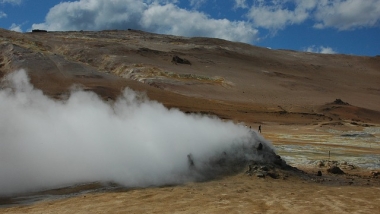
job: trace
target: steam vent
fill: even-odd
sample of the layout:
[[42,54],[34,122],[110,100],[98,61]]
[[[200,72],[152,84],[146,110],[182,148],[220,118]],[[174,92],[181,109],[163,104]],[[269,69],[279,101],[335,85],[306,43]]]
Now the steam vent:
[[[279,178],[279,176],[276,172],[276,169],[292,169],[281,157],[274,152],[273,147],[269,145],[267,141],[266,141],[255,132],[251,132],[251,137],[245,142],[235,143],[226,150],[212,156],[205,162],[197,161],[191,153],[187,157],[190,170],[192,174],[198,175],[200,180],[205,179],[213,179],[222,175],[229,175],[238,173],[242,173],[246,169],[245,173],[249,175],[255,175],[259,177],[263,177],[268,176],[272,178]],[[198,169],[197,166],[201,166],[201,169]]]

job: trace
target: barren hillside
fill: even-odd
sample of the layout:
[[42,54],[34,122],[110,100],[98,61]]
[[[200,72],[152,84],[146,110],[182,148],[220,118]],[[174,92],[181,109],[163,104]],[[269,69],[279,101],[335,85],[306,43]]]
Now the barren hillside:
[[[300,115],[312,120],[320,119],[317,113],[329,116],[325,111],[320,112],[318,107],[339,99],[359,108],[355,111],[368,110],[379,111],[380,101],[380,57],[363,57],[344,55],[334,55],[266,49],[245,44],[207,38],[190,38],[153,34],[134,30],[122,31],[80,32],[60,32],[18,33],[1,30],[1,76],[19,68],[27,69],[35,86],[51,96],[60,96],[74,83],[82,84],[86,90],[92,90],[104,97],[114,98],[124,86],[147,92],[150,98],[158,100],[169,106],[178,107],[185,111],[199,111],[213,113],[221,117],[242,120],[249,122],[264,122],[259,114],[265,113],[280,114],[268,118],[269,121],[293,118],[299,119]],[[362,119],[367,122],[379,121],[379,113],[372,111],[373,116]],[[189,63],[173,62],[175,56]],[[256,113],[256,119],[250,116]],[[349,117],[343,119],[354,119]]]

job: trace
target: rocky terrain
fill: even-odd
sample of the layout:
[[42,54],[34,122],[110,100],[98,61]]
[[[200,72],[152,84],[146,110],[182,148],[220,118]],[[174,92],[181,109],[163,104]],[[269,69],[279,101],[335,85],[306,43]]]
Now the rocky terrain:
[[0,29],[0,78],[19,69],[26,69],[32,84],[46,95],[57,100],[65,100],[74,84],[86,91],[93,91],[106,101],[116,99],[125,87],[144,92],[151,99],[162,103],[168,108],[177,108],[188,114],[210,115],[243,124],[256,130],[258,126],[262,125],[262,136],[271,141],[280,157],[273,153],[273,163],[248,162],[233,174],[198,183],[189,183],[182,185],[145,188],[129,188],[113,184],[92,183],[35,193],[0,198],[0,213],[29,213],[52,212],[56,213],[155,212],[198,212],[217,213],[221,212],[292,213],[366,213],[380,210],[378,194],[380,183],[379,177],[380,135],[380,56],[364,57],[336,54],[332,55],[269,49],[217,39],[205,38],[189,38],[155,34],[133,30],[90,32],[46,32],[18,33]]

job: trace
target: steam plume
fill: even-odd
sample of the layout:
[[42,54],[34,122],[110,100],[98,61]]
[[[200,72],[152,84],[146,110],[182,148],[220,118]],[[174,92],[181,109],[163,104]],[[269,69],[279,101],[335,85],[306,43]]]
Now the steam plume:
[[[8,86],[0,90],[0,195],[45,189],[86,182],[103,181],[112,181],[128,186],[143,186],[181,183],[204,177],[214,168],[215,163],[221,159],[228,160],[261,159],[251,148],[261,141],[266,149],[271,147],[255,133],[243,126],[221,121],[220,119],[197,115],[187,115],[176,109],[168,109],[158,102],[151,101],[129,89],[125,89],[120,97],[115,102],[105,102],[92,92],[72,91],[68,99],[58,101],[45,96],[41,91],[33,88],[25,71],[21,70],[11,74],[5,78]],[[196,170],[189,166],[188,154]],[[227,159],[217,155],[228,155]]]

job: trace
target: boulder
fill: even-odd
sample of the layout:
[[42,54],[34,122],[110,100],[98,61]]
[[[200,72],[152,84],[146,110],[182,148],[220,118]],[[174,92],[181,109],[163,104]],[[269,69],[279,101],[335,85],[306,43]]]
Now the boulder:
[[340,99],[336,99],[333,103],[333,104],[340,105],[349,105],[349,103],[345,102]]
[[328,169],[327,170],[328,172],[334,174],[344,174],[344,172],[337,166],[332,166]]
[[178,63],[179,64],[186,64],[191,65],[190,61],[186,59],[182,58],[179,58],[181,57],[175,55],[174,57],[173,55],[172,62],[176,64]]

